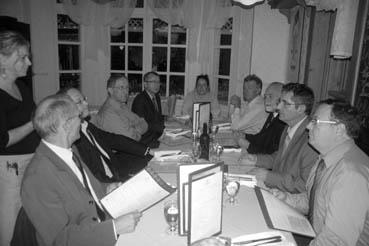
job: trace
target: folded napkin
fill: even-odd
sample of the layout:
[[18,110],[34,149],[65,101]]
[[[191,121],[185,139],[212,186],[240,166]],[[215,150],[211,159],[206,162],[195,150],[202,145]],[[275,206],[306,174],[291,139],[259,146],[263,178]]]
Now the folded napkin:
[[237,153],[241,153],[242,149],[243,148],[233,147],[229,147],[223,146],[223,153],[233,153],[233,152]]

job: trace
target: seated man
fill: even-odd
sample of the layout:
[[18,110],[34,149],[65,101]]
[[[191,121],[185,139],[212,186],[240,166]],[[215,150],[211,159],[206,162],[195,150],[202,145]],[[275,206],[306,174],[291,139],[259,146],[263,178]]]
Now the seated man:
[[218,118],[220,115],[221,110],[216,96],[215,94],[210,92],[209,78],[208,75],[198,75],[196,79],[196,83],[195,90],[192,91],[187,94],[184,100],[182,111],[183,116],[184,115],[190,115],[192,118],[193,105],[194,103],[205,102],[210,102],[211,104],[211,111],[213,118]]
[[308,144],[308,133],[305,128],[310,121],[309,117],[314,103],[314,95],[312,90],[303,84],[294,83],[290,83],[283,86],[281,100],[278,106],[280,119],[288,125],[282,134],[278,150],[270,155],[264,155],[260,154],[256,155],[247,154],[241,162],[258,166],[249,173],[256,175],[257,180],[263,183],[270,188],[277,188],[283,191],[288,191],[292,193],[299,193],[307,191],[305,185],[311,169],[315,162],[318,156],[317,152]]
[[278,150],[281,135],[286,125],[284,122],[279,119],[279,115],[277,109],[280,100],[283,83],[277,82],[272,82],[265,91],[264,95],[264,99],[265,111],[269,113],[267,120],[265,122],[263,127],[259,133],[255,134],[245,134],[245,137],[238,138],[238,144],[250,154],[271,154]]
[[321,102],[314,115],[313,119],[307,127],[309,131],[309,141],[320,153],[319,158],[312,169],[307,183],[308,197],[305,191],[305,196],[283,192],[273,192],[281,199],[295,207],[308,209],[310,221],[317,235],[310,243],[311,246],[350,245],[368,245],[369,237],[369,157],[355,145],[354,139],[357,135],[359,130],[358,111],[346,102],[327,100]]
[[57,95],[44,98],[37,107],[32,120],[35,129],[42,139],[41,143],[36,150],[35,154],[24,174],[21,190],[21,198],[24,209],[32,224],[35,228],[38,245],[115,245],[118,235],[133,231],[142,214],[135,211],[114,219],[110,218],[100,203],[100,199],[106,194],[105,188],[92,174],[89,169],[79,157],[78,152],[71,146],[79,137],[81,121],[77,107],[69,97]]
[[120,76],[111,75],[107,82],[107,90],[108,96],[106,100],[99,110],[96,116],[96,125],[100,128],[112,133],[123,135],[131,138],[137,141],[141,139],[142,134],[146,133],[148,126],[145,120],[134,113],[127,107],[127,103],[129,94],[129,86],[128,79],[124,75]]
[[231,97],[230,104],[231,126],[232,130],[241,132],[249,134],[255,134],[259,132],[262,128],[268,115],[267,114],[264,109],[264,101],[261,95],[262,87],[262,80],[255,75],[249,75],[244,79],[243,88],[243,98],[246,104],[241,111],[241,100],[238,96],[234,95]]
[[165,127],[164,124],[164,118],[162,114],[161,106],[161,102],[159,94],[160,88],[160,79],[159,75],[155,72],[152,71],[145,74],[143,78],[144,82],[144,91],[137,95],[134,100],[132,106],[132,111],[141,117],[145,119],[148,124],[148,130],[142,136],[140,142],[141,142],[147,145],[151,148],[158,148],[160,144],[159,139],[163,133]]
[[[108,182],[123,181],[130,177],[130,174],[134,174],[144,168],[151,159],[150,149],[143,144],[124,136],[107,132],[100,129],[87,120],[84,120],[81,125],[80,135],[80,139],[74,143],[78,150],[82,159],[88,166],[91,171],[100,182]],[[58,93],[68,95],[77,106],[82,118],[85,119],[89,117],[88,103],[80,91],[74,88],[67,88]]]

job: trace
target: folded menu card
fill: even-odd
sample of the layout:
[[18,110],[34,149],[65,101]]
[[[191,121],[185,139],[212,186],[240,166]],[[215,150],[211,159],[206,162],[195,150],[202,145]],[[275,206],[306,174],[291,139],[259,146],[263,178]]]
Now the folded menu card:
[[310,223],[306,217],[290,206],[277,198],[269,192],[258,187],[255,187],[255,191],[262,211],[267,224],[270,228],[275,229],[287,231],[305,236],[311,237],[315,237],[315,233]]
[[114,218],[116,218],[127,213],[137,210],[142,212],[163,199],[173,193],[176,189],[168,184],[157,175],[151,168],[147,167],[132,177],[120,186],[101,199],[101,202],[107,212]]

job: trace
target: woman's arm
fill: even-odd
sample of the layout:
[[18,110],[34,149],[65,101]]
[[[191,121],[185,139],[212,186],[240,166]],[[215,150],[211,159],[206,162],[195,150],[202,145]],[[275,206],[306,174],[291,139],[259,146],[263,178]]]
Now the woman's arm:
[[12,129],[8,131],[9,139],[7,144],[6,147],[8,147],[19,142],[34,130],[33,125],[31,121],[30,121],[25,124],[19,127]]

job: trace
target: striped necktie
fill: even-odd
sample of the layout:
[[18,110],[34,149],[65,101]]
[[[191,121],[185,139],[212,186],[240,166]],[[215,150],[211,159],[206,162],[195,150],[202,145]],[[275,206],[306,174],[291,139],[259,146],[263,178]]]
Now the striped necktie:
[[325,167],[325,163],[323,159],[322,158],[319,162],[315,171],[314,182],[312,186],[310,191],[309,204],[309,212],[308,217],[311,223],[313,223],[314,206],[316,193],[316,190],[319,185],[319,184],[321,181]]
[[152,101],[154,105],[155,110],[158,112],[159,112],[158,104],[157,103],[156,98],[154,95],[152,98]]

